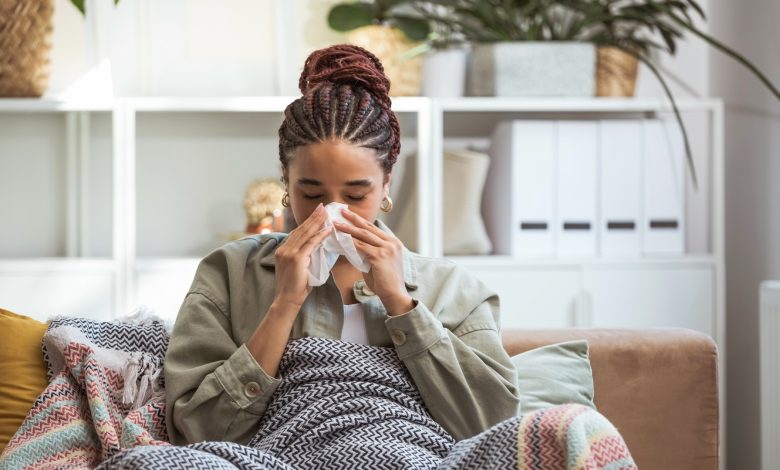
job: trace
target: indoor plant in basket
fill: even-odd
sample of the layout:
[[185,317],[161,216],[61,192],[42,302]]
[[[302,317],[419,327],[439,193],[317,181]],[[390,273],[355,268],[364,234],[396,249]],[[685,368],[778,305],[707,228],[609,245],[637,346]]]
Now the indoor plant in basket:
[[[0,97],[41,97],[48,87],[52,43],[54,0],[27,1],[23,0],[0,1]],[[71,0],[72,4],[83,14],[85,14],[85,0]],[[113,0],[116,5],[120,0]]]
[[391,95],[418,95],[420,91],[420,76],[421,60],[419,54],[413,50],[431,33],[428,22],[420,17],[412,6],[410,0],[375,0],[373,1],[356,1],[337,4],[328,13],[328,25],[336,31],[346,32],[350,43],[366,48],[375,54],[380,60],[391,83]]
[[[696,0],[487,0],[428,0],[449,7],[449,14],[429,17],[428,21],[447,23],[460,29],[470,41],[480,43],[508,38],[522,40],[585,41],[598,46],[597,96],[633,96],[638,62],[644,63],[658,79],[671,103],[673,111],[682,131],[686,154],[693,182],[696,186],[696,175],[692,160],[688,137],[673,95],[663,75],[653,59],[654,51],[675,55],[677,42],[687,33],[693,34],[745,66],[780,99],[780,91],[759,69],[742,55],[698,28],[694,21],[694,15],[705,18],[704,11]],[[543,80],[538,74],[534,80]]]
[[576,38],[578,16],[583,14],[561,8],[552,0],[433,0],[429,2],[444,7],[447,11],[430,12],[424,16],[435,25],[446,25],[462,34],[472,45],[471,61],[467,87],[467,94],[481,96],[594,96],[595,49],[593,43]]
[[637,62],[643,63],[658,79],[671,103],[674,112],[682,131],[689,166],[694,184],[696,184],[696,174],[692,161],[689,140],[673,95],[663,75],[653,59],[653,51],[674,55],[676,51],[676,42],[687,33],[693,34],[745,66],[780,100],[780,91],[758,68],[738,52],[699,29],[694,22],[695,14],[705,20],[705,13],[696,0],[644,0],[638,1],[616,0],[555,0],[564,8],[576,13],[580,19],[577,29],[578,37],[595,43],[598,47],[597,95],[602,96],[633,96]]

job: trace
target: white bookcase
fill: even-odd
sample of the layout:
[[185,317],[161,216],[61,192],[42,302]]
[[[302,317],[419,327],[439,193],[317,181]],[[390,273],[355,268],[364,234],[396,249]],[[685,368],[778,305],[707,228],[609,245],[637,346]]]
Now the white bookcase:
[[[278,177],[277,130],[290,97],[180,98],[147,97],[74,102],[51,99],[0,99],[0,214],[4,228],[0,237],[0,298],[3,306],[42,318],[61,313],[109,319],[126,313],[139,304],[148,304],[165,317],[174,318],[200,259],[245,225],[241,202],[247,182],[256,177]],[[723,157],[723,110],[719,100],[694,100],[679,103],[690,133],[700,182],[696,191],[686,176],[686,253],[679,256],[622,259],[582,258],[518,259],[504,255],[452,257],[498,291],[502,299],[502,324],[507,327],[552,328],[578,326],[625,327],[679,326],[700,330],[714,337],[724,347]],[[417,153],[417,251],[430,256],[443,256],[442,151],[445,146],[486,148],[495,125],[508,119],[618,119],[669,115],[670,108],[664,101],[639,99],[525,99],[469,98],[439,100],[416,97],[393,100],[402,126],[402,154],[395,171],[394,192],[400,187],[405,156]]]
[[[698,177],[698,187],[694,189],[691,179],[686,174],[686,250],[683,255],[634,258],[586,258],[554,257],[536,260],[518,259],[507,256],[485,256],[451,257],[464,265],[498,291],[502,298],[502,324],[509,327],[644,327],[667,326],[689,327],[710,334],[723,347],[724,315],[723,199],[723,131],[722,104],[717,99],[679,102],[690,136]],[[433,222],[430,233],[434,256],[441,256],[442,224],[442,200],[441,161],[442,145],[488,148],[491,132],[500,121],[515,119],[604,119],[669,117],[669,106],[658,100],[623,99],[590,99],[576,100],[465,98],[434,102],[433,177]]]

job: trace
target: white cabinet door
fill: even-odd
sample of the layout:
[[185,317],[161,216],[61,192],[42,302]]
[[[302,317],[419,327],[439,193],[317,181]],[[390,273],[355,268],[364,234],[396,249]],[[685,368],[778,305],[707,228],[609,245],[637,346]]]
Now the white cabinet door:
[[501,305],[501,328],[561,328],[574,326],[576,322],[580,285],[579,273],[576,269],[560,268],[530,268],[486,266],[480,267],[469,266],[469,270],[489,287],[499,294]]
[[588,300],[590,324],[597,327],[632,328],[665,327],[686,327],[714,336],[714,268],[710,266],[663,266],[614,268],[607,266],[586,268],[583,272],[583,292]]
[[136,271],[137,304],[147,306],[154,310],[157,315],[173,324],[177,316],[183,301],[191,285],[198,266],[199,260],[176,260],[174,261],[140,261]]
[[110,320],[115,316],[114,297],[114,276],[112,272],[98,271],[80,271],[75,268],[71,270],[10,272],[0,272],[0,296],[3,308],[34,318],[40,321],[45,321],[52,317],[61,315],[102,320]]

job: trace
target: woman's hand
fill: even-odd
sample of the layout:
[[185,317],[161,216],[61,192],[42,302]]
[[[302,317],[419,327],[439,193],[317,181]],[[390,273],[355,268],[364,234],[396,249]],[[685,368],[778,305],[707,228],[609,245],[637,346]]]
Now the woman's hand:
[[398,238],[386,233],[360,216],[346,209],[342,209],[342,215],[355,226],[334,222],[334,226],[340,231],[350,234],[353,238],[356,248],[364,254],[371,267],[368,273],[364,273],[364,279],[368,288],[375,292],[380,299],[390,315],[400,315],[413,309],[416,304],[406,289],[404,281],[403,258],[403,244]]
[[290,232],[285,242],[279,246],[275,253],[276,263],[276,282],[274,303],[287,307],[293,307],[296,315],[312,288],[308,284],[308,269],[312,252],[328,235],[330,228],[322,229],[327,213],[321,203],[310,216],[300,225]]

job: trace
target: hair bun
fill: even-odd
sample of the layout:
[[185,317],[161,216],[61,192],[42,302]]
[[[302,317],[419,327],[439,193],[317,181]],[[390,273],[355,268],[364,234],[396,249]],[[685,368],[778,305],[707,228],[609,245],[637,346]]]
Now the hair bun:
[[336,84],[344,84],[362,87],[369,91],[382,101],[389,103],[389,95],[390,83],[384,72],[384,68],[378,58],[366,49],[354,45],[342,44],[314,51],[310,54],[305,63],[299,81],[299,89],[305,95],[307,90],[325,82]]

